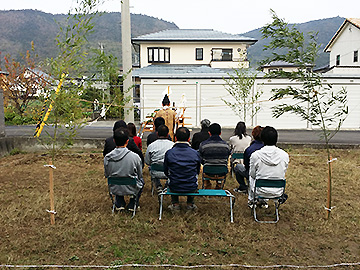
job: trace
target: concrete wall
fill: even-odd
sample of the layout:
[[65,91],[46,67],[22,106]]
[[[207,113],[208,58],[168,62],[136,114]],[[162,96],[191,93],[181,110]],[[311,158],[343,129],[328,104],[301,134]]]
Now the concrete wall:
[[[46,148],[40,143],[37,139],[28,137],[4,137],[0,139],[0,157],[10,154],[14,149],[21,151],[28,152],[47,152]],[[73,145],[68,149],[79,150],[88,150],[95,149],[99,151],[103,150],[104,139],[76,139]]]

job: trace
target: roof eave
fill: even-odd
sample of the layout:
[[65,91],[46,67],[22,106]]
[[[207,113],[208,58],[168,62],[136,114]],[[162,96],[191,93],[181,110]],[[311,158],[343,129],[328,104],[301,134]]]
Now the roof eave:
[[325,47],[323,51],[326,52],[331,52],[327,50],[332,46],[332,45],[341,33],[344,28],[346,24],[347,23],[348,23],[360,29],[359,26],[358,26],[352,22],[348,19],[345,19],[345,20],[341,26],[339,28],[327,45]]
[[207,40],[201,39],[138,39],[134,38],[133,40],[132,38],[132,43],[136,43],[135,44],[139,43],[143,43],[148,42],[146,43],[159,42],[206,42],[204,43],[213,42],[222,42],[237,43],[241,42],[242,43],[251,43],[251,45],[256,43],[258,40],[251,39],[237,40],[232,40],[212,39],[205,39]]

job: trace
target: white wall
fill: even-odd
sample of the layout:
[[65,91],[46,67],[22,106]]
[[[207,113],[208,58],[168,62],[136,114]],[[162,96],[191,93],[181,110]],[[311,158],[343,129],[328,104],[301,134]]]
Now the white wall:
[[[184,121],[198,127],[201,119],[207,118],[212,122],[216,122],[220,124],[224,127],[234,127],[238,121],[243,120],[239,117],[224,103],[222,99],[233,101],[233,100],[226,90],[222,79],[151,79],[143,79],[141,91],[141,120],[144,120],[146,115],[161,107],[162,93],[168,86],[171,86],[172,93],[170,97],[171,102],[175,101],[178,106],[182,94],[185,93],[187,100],[187,108],[185,116],[192,118]],[[248,119],[246,123],[248,127],[259,125],[265,126],[270,125],[280,129],[302,129],[311,128],[306,122],[295,115],[287,113],[276,120],[272,115],[272,107],[283,102],[288,104],[294,102],[290,99],[279,101],[269,101],[271,94],[271,89],[281,87],[285,87],[291,83],[283,79],[257,79],[255,86],[255,91],[263,91],[263,95],[259,98],[260,110],[252,122]],[[341,89],[341,87],[346,87],[348,94],[349,115],[343,125],[344,129],[360,129],[360,78],[333,78],[325,78],[325,82],[333,84],[333,89]]]

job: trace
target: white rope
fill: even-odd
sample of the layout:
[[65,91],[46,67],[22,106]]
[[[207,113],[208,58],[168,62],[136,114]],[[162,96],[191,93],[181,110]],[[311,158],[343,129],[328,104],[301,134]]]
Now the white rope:
[[327,163],[330,163],[337,160],[337,158],[333,158],[333,159],[327,161]]
[[54,210],[48,210],[47,208],[46,212],[53,214],[57,215],[56,214],[58,213]]
[[57,168],[53,165],[46,164],[48,165],[44,165],[44,167],[50,167],[54,169],[55,169]]
[[247,265],[240,264],[206,265],[200,265],[186,266],[182,265],[162,264],[153,265],[149,264],[133,264],[113,265],[109,266],[103,265],[4,265],[6,264],[0,265],[0,268],[4,267],[9,268],[103,268],[108,269],[124,267],[144,267],[149,268],[153,267],[162,268],[168,267],[189,269],[198,268],[215,268],[232,267],[255,268],[260,268],[264,269],[269,268],[295,268],[299,269],[316,268],[330,268],[346,266],[356,266],[360,265],[360,261],[355,263],[342,263],[327,265],[267,265],[263,266]]
[[332,206],[331,208],[328,208],[324,206],[324,209],[330,212],[331,212],[333,208],[336,208],[336,206]]

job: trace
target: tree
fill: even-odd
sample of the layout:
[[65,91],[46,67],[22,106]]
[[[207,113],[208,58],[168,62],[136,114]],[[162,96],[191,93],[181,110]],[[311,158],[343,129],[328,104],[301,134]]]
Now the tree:
[[229,77],[228,79],[224,78],[226,85],[225,87],[228,92],[235,100],[235,102],[231,102],[224,99],[222,99],[228,107],[229,106],[245,123],[248,119],[248,114],[250,118],[253,126],[253,117],[256,115],[260,108],[257,102],[260,97],[262,93],[261,91],[254,92],[254,86],[256,79],[256,73],[252,73],[249,69],[247,69],[240,66],[237,68],[233,68],[233,73],[228,73]]
[[[82,0],[77,2],[79,3],[79,7],[75,9],[74,14],[69,13],[64,27],[60,27],[60,31],[56,38],[57,44],[59,48],[59,55],[55,59],[51,59],[47,62],[53,76],[58,87],[48,92],[47,99],[48,103],[44,107],[48,106],[48,110],[44,116],[39,122],[36,136],[39,136],[46,119],[53,108],[52,121],[54,128],[53,134],[48,133],[44,141],[44,145],[48,147],[51,157],[49,177],[50,181],[50,204],[51,224],[55,224],[54,196],[53,189],[53,166],[57,153],[67,145],[67,142],[71,141],[77,134],[77,129],[82,126],[81,118],[80,99],[80,95],[83,85],[77,83],[77,78],[81,78],[87,53],[87,36],[92,33],[94,25],[93,20],[97,14],[96,8],[100,1],[98,0]],[[64,79],[67,75],[68,79],[66,85]],[[65,127],[65,131],[61,131],[61,127]],[[63,82],[65,86],[61,89]],[[63,138],[59,141],[59,136]]]
[[7,77],[0,80],[0,85],[4,90],[4,95],[5,105],[12,105],[22,117],[29,104],[37,93],[45,91],[48,87],[50,83],[46,77],[46,76],[37,65],[37,55],[34,56],[35,51],[33,42],[31,42],[31,51],[29,50],[22,57],[22,62],[17,61],[9,55],[4,56],[4,61],[5,71],[9,74]]
[[316,34],[312,33],[308,33],[309,37],[309,41],[305,42],[304,34],[297,30],[295,26],[291,27],[282,19],[277,16],[275,12],[271,10],[273,22],[263,27],[261,31],[264,38],[271,38],[270,43],[263,49],[272,51],[272,54],[263,63],[268,64],[274,61],[283,61],[295,64],[299,68],[294,72],[276,71],[269,73],[269,77],[287,78],[292,81],[301,83],[299,87],[291,86],[284,88],[280,88],[272,89],[272,95],[271,100],[281,100],[287,98],[291,98],[296,104],[288,104],[284,103],[272,107],[274,117],[278,118],[286,113],[293,113],[309,123],[314,127],[320,128],[320,136],[324,141],[327,152],[329,181],[327,209],[327,217],[330,217],[331,205],[331,181],[332,177],[331,162],[332,162],[329,143],[331,139],[340,129],[348,114],[347,97],[347,92],[345,88],[336,91],[331,84],[323,82],[321,74],[314,72],[312,68],[314,66],[319,53],[319,46],[316,41]]
[[[124,76],[119,77],[120,72],[119,71],[117,58],[111,54],[106,54],[102,43],[101,48],[92,50],[93,56],[89,59],[88,66],[96,72],[91,77],[91,79],[83,93],[81,98],[88,100],[89,102],[93,102],[95,98],[99,100],[108,107],[106,111],[107,118],[108,117],[124,118],[124,106],[129,100],[129,98],[124,97],[123,82],[124,78],[130,74],[128,73],[122,75]],[[97,82],[101,80],[102,88],[101,86],[101,93],[99,87],[94,87],[92,82]],[[125,89],[125,92],[132,90],[133,86],[129,89]],[[96,75],[101,73],[101,76]]]
[[[50,119],[54,127],[54,133],[43,139],[46,145],[50,145],[49,149],[52,157],[53,162],[58,151],[62,149],[76,136],[78,128],[82,126],[82,115],[80,103],[80,94],[83,89],[83,84],[78,82],[78,78],[82,78],[88,53],[88,46],[87,38],[93,31],[94,24],[93,20],[97,15],[96,9],[101,0],[78,0],[79,6],[75,9],[73,13],[69,12],[66,21],[60,27],[60,31],[56,38],[59,53],[57,57],[48,59],[47,66],[54,80],[53,84],[56,85],[66,76],[61,91],[57,91],[53,87],[47,94],[47,107],[52,107],[52,111]],[[67,140],[58,140],[59,136]],[[39,123],[43,124],[43,119],[40,119]],[[60,131],[63,126],[66,131]]]

